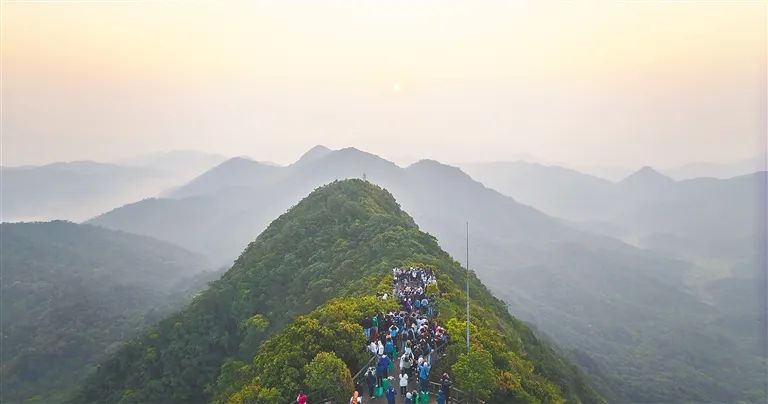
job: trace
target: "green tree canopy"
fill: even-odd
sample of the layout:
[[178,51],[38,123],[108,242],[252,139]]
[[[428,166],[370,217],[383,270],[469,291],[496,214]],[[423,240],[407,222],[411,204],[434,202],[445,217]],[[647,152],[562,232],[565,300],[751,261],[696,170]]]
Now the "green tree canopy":
[[473,350],[468,353],[460,354],[457,361],[451,368],[458,386],[474,397],[483,400],[487,400],[496,388],[498,378],[495,371],[492,356],[489,352],[482,350]]
[[327,352],[320,352],[315,357],[305,368],[306,375],[304,384],[309,388],[308,392],[310,397],[315,400],[328,398],[332,398],[338,401],[342,401],[354,388],[350,372],[344,362],[333,353]]

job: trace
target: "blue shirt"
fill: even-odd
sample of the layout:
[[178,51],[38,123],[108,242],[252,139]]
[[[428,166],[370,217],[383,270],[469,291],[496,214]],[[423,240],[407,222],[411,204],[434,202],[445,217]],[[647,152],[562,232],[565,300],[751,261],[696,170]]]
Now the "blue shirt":
[[393,351],[394,347],[393,342],[390,340],[388,340],[385,345],[384,350],[385,353],[390,353]]
[[388,368],[388,367],[390,363],[390,359],[386,356],[384,356],[379,359],[377,366],[377,367],[382,370]]
[[425,379],[428,377],[429,372],[431,368],[432,367],[425,362],[419,369],[419,372],[420,378]]

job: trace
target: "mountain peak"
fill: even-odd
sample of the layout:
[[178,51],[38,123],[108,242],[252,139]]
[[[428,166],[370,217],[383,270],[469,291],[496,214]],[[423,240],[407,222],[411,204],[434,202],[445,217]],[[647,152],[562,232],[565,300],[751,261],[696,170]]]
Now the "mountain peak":
[[306,152],[297,160],[295,164],[303,164],[320,159],[330,154],[333,150],[325,146],[321,145],[316,145]]
[[671,178],[666,176],[649,166],[644,166],[620,182],[623,184],[666,184],[674,182]]
[[248,157],[244,156],[236,156],[238,157],[233,157],[226,160],[222,162],[219,166],[236,165],[246,164],[259,163],[254,160]]
[[446,175],[458,175],[462,177],[470,177],[463,171],[457,167],[445,164],[435,160],[428,159],[424,159],[414,163],[407,167],[407,170],[414,172],[427,173]]
[[280,168],[259,162],[247,157],[233,157],[223,162],[200,175],[181,187],[171,191],[167,195],[173,198],[180,198],[208,194],[220,191],[226,188],[231,187],[251,186],[262,183],[271,179],[271,174]]

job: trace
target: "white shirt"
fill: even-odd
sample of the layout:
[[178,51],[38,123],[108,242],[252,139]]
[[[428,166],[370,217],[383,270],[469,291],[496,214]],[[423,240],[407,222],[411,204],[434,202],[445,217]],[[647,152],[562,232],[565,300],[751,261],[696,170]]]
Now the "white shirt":
[[404,373],[400,375],[400,385],[401,387],[405,387],[408,386],[408,375]]

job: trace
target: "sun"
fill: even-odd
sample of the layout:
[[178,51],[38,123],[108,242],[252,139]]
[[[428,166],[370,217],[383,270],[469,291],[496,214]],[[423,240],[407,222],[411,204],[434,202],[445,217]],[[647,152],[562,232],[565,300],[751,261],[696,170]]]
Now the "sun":
[[394,92],[401,92],[402,90],[401,86],[399,82],[392,82],[392,88]]

